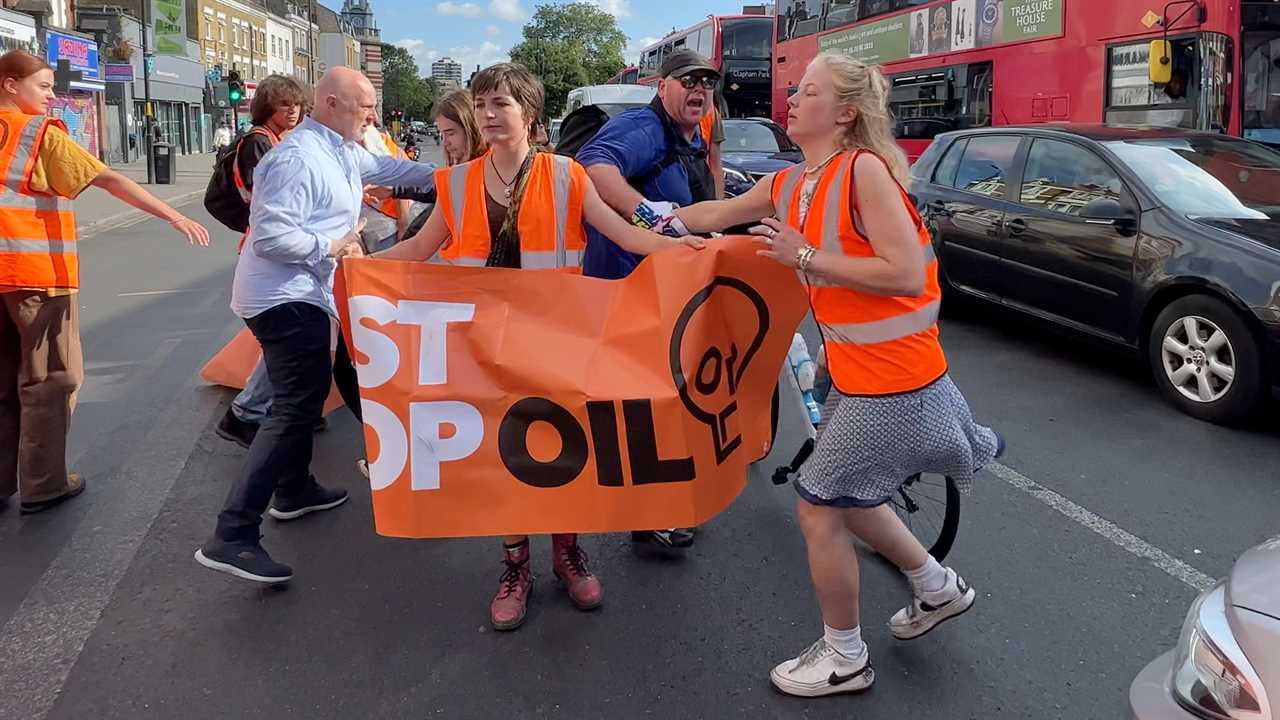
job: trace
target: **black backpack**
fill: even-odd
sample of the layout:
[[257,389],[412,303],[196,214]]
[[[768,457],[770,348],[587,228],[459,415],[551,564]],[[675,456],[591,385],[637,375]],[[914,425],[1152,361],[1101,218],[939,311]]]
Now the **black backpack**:
[[[706,162],[705,150],[681,153],[680,149],[688,145],[680,142],[671,122],[662,108],[660,99],[656,97],[650,105],[661,118],[667,138],[666,153],[659,163],[646,172],[627,179],[630,185],[639,190],[673,164],[680,162],[685,165],[695,202],[714,198],[714,189]],[[559,140],[554,149],[556,154],[575,157],[613,117],[598,105],[585,105],[567,115],[561,123]],[[619,107],[615,113],[633,108]]]
[[204,206],[213,217],[230,229],[243,233],[248,229],[250,210],[249,204],[242,196],[235,182],[235,163],[241,144],[252,134],[263,134],[270,138],[270,132],[258,128],[253,128],[238,137],[230,144],[220,150],[216,156],[211,177],[204,198]]

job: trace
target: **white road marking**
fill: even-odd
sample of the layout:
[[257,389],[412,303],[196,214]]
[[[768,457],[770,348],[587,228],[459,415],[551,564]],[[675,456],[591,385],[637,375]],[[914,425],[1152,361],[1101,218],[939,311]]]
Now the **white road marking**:
[[118,297],[127,297],[148,296],[174,294],[195,293],[207,293],[213,291],[205,289],[175,289],[171,290],[164,290],[142,291],[118,293]]
[[991,463],[984,469],[1015,488],[1026,493],[1075,522],[1096,533],[1127,552],[1145,560],[1158,569],[1197,590],[1205,591],[1217,583],[1213,578],[1094,513],[1008,467],[999,463]]

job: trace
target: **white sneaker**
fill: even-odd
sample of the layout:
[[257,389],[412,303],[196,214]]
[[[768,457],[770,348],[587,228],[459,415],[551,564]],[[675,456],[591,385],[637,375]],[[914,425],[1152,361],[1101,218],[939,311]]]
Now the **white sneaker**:
[[359,471],[366,479],[370,479],[370,473],[368,463],[366,459],[359,459],[356,464]]
[[797,657],[780,664],[771,671],[771,681],[778,690],[787,694],[806,697],[813,697],[862,691],[868,688],[874,680],[874,671],[866,650],[858,659],[849,659],[830,646],[825,639],[821,638]]
[[913,597],[911,604],[895,613],[889,621],[889,629],[896,639],[905,640],[917,638],[927,633],[941,623],[965,612],[971,608],[976,598],[976,593],[952,568],[946,568],[947,581],[941,590],[927,593],[925,598]]

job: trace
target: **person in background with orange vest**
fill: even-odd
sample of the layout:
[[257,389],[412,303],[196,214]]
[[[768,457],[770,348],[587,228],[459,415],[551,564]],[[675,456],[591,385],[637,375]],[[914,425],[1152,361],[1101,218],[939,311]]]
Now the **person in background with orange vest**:
[[[269,76],[259,83],[250,106],[253,127],[238,140],[233,176],[237,188],[246,204],[251,202],[254,172],[262,158],[290,131],[300,122],[303,107],[306,102],[305,93],[300,84],[291,77],[277,74]],[[216,434],[247,449],[270,410],[273,391],[267,375],[265,361],[260,358],[243,389],[236,397],[216,427]],[[247,230],[241,237],[239,251],[243,251],[243,246],[249,234]],[[322,417],[316,428],[321,430],[326,424]]]
[[66,442],[76,393],[84,377],[78,322],[79,306],[76,295],[79,281],[75,217],[68,201],[93,184],[129,204],[167,222],[191,243],[208,246],[208,232],[121,174],[111,170],[71,139],[61,121],[46,116],[54,93],[54,73],[47,63],[23,50],[12,50],[0,57],[0,169],[3,173],[0,209],[0,505],[21,488],[21,512],[41,512],[79,494],[86,488],[84,478],[66,471]]
[[[410,212],[411,200],[390,198],[381,198],[366,193],[362,215],[369,222],[363,234],[366,251],[371,253],[384,248],[404,237],[404,233],[411,219]],[[406,156],[385,129],[381,128],[375,118],[370,118],[364,129],[360,144],[376,157],[388,157],[398,160],[407,160]]]
[[890,631],[898,640],[918,637],[973,605],[977,593],[953,570],[936,562],[888,504],[903,483],[923,471],[948,476],[964,491],[971,487],[973,475],[1002,452],[1004,443],[995,432],[976,423],[963,396],[950,379],[936,324],[940,298],[937,269],[929,234],[906,195],[907,160],[893,139],[887,105],[888,83],[879,71],[844,56],[823,54],[809,66],[789,104],[788,134],[804,150],[805,162],[759,183],[741,197],[680,208],[676,213],[691,232],[708,231],[759,221],[750,232],[760,236],[763,256],[799,270],[808,285],[815,317],[823,334],[828,366],[836,389],[844,396],[814,453],[797,475],[798,513],[825,627],[825,634],[797,657],[777,665],[770,674],[773,684],[787,694],[813,696],[864,690],[875,678],[859,625],[857,556],[850,535],[862,539],[906,574],[915,597],[889,620]]
[[707,149],[707,160],[715,187],[715,199],[725,199],[725,179],[721,155],[722,145],[725,138],[723,120],[727,115],[727,108],[720,88],[716,88],[713,95],[713,104],[711,108],[704,116],[699,126],[704,145]]
[[[584,169],[569,157],[537,152],[531,147],[532,124],[543,114],[544,90],[541,82],[520,64],[501,63],[481,71],[472,79],[475,118],[490,149],[483,157],[436,171],[437,203],[422,232],[377,256],[381,258],[428,261],[449,239],[453,240],[440,254],[440,262],[468,266],[578,271],[586,240],[584,222],[588,222],[631,253],[649,254],[681,244],[700,249],[704,245],[696,237],[676,241],[629,224],[601,200]],[[513,536],[504,538],[505,571],[490,609],[492,626],[499,630],[512,630],[523,624],[532,582],[528,536]],[[563,582],[573,603],[582,611],[597,608],[604,598],[600,582],[590,571],[575,534],[554,534],[553,539],[553,574]]]

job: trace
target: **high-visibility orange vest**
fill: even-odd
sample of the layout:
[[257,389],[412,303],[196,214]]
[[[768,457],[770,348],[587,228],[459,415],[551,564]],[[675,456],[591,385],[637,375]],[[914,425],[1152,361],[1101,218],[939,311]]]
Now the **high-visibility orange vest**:
[[713,107],[708,109],[700,123],[700,132],[703,138],[704,146],[708,154],[707,159],[709,167],[711,166],[711,159],[710,154],[713,143],[714,126],[717,112],[716,108]]
[[47,193],[34,193],[29,186],[33,169],[48,128],[55,125],[65,131],[65,126],[60,120],[8,110],[0,110],[0,192],[0,286],[46,288],[78,288],[78,265],[76,225],[69,200]]
[[[926,283],[921,297],[885,297],[811,279],[809,292],[815,317],[823,333],[828,365],[834,385],[845,395],[874,396],[910,392],[931,384],[947,372],[947,363],[938,338],[937,320],[941,295],[937,274],[938,266],[928,231],[903,190],[902,201],[916,224],[918,241],[926,263]],[[776,174],[771,188],[776,215],[792,227],[800,228],[811,246],[851,257],[874,257],[873,245],[856,229],[851,205],[854,163],[860,151],[844,153],[830,163],[818,181],[802,227],[800,220],[800,200],[804,182],[804,165],[799,165]]]
[[[380,204],[376,206],[381,212],[393,218],[399,219],[400,215],[400,201],[393,198],[388,198]],[[389,133],[383,131],[381,134],[388,151],[393,158],[400,159],[406,159],[404,153],[394,141]]]
[[[535,155],[516,224],[516,233],[519,240],[521,267],[525,269],[555,269],[579,273],[586,242],[583,213],[588,178],[583,167],[571,158],[544,152]],[[486,154],[474,160],[435,171],[437,203],[444,215],[452,241],[440,254],[439,263],[483,267],[490,255],[491,243],[484,183],[484,164],[490,156]]]

